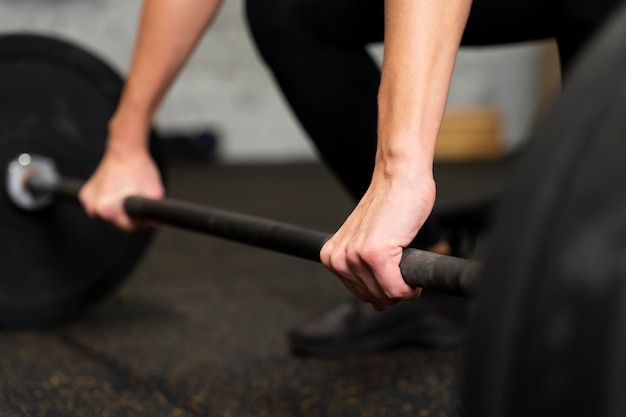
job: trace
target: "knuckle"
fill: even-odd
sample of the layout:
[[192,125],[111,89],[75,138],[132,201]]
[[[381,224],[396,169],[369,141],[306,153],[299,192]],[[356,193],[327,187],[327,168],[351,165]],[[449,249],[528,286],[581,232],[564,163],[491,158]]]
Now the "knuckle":
[[333,251],[328,256],[327,260],[328,264],[327,266],[334,271],[339,274],[345,275],[350,269],[346,261],[345,255],[344,257],[341,252]]
[[331,240],[324,244],[321,250],[320,251],[320,258],[324,264],[330,264],[331,257],[334,250],[335,245],[332,240]]

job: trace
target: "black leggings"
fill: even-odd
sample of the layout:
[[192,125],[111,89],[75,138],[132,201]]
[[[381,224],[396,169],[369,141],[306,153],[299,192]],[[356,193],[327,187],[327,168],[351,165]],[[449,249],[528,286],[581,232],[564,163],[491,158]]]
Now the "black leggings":
[[[360,199],[369,185],[374,164],[377,136],[377,96],[380,78],[380,68],[366,51],[366,45],[383,41],[383,0],[247,0],[247,14],[250,30],[260,53],[272,72],[291,108],[316,146],[320,156],[356,200]],[[585,41],[619,0],[474,0],[462,42],[463,45],[491,45],[552,38],[557,39],[562,67],[565,71]],[[426,249],[442,238],[436,221],[430,217],[411,246]]]

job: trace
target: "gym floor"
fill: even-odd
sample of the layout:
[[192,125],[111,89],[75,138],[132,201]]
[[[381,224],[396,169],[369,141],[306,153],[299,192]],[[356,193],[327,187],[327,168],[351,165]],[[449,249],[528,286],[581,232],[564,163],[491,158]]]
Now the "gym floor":
[[[345,289],[319,264],[194,233],[162,226],[144,258],[116,291],[77,320],[60,327],[42,330],[0,331],[0,417],[27,416],[335,416],[457,416],[459,411],[458,382],[460,351],[405,348],[384,353],[349,357],[341,359],[303,358],[291,355],[286,342],[287,329],[317,312],[350,298]],[[173,161],[168,173],[170,195],[194,202],[285,221],[325,231],[334,231],[351,209],[351,201],[325,169],[317,164],[230,166],[184,161]],[[468,191],[467,176],[454,174],[452,178],[440,180],[440,201],[446,202],[446,195],[461,196]],[[485,192],[498,176],[489,175],[490,181],[481,181]]]

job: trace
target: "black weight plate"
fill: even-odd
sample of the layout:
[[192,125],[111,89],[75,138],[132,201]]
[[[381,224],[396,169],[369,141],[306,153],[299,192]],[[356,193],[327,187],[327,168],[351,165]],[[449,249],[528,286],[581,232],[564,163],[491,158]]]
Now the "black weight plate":
[[626,416],[626,254],[626,9],[622,9],[587,49],[567,80],[562,93],[521,165],[514,185],[499,211],[493,235],[493,250],[487,262],[484,280],[467,346],[463,401],[467,417],[541,416]]
[[[7,164],[22,152],[44,155],[53,158],[61,175],[86,179],[95,169],[103,153],[108,121],[114,110],[123,86],[123,79],[106,63],[75,44],[62,40],[31,34],[0,35],[0,168],[5,176]],[[0,196],[0,326],[42,325],[60,322],[78,314],[118,285],[140,258],[153,236],[153,229],[133,234],[121,233],[88,218],[78,204],[59,203],[34,214],[17,209],[8,198],[5,191]],[[158,143],[154,134],[152,145]]]

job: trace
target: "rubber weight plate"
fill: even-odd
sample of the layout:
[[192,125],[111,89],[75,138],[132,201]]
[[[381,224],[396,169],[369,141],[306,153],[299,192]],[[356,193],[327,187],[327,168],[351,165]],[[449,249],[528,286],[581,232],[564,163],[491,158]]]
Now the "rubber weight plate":
[[[95,169],[103,153],[108,121],[114,110],[123,86],[123,79],[107,64],[78,46],[62,40],[35,35],[0,35],[0,168],[4,177],[9,162],[23,152],[44,155],[54,160],[61,175],[87,179]],[[118,285],[140,258],[153,236],[152,230],[131,234],[125,234],[88,218],[78,204],[57,203],[37,213],[25,212],[15,207],[4,190],[0,196],[0,325],[7,326],[41,325],[55,323],[75,316]],[[154,133],[151,146],[156,146],[157,141]],[[153,149],[158,163],[158,153]]]
[[484,279],[467,345],[463,403],[468,417],[533,416],[626,416],[626,249],[626,8],[622,9],[585,52],[566,81],[561,95],[524,159],[513,187],[500,209],[493,234],[494,250],[487,261]]

